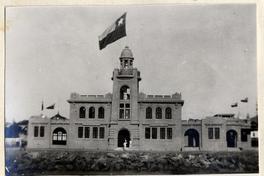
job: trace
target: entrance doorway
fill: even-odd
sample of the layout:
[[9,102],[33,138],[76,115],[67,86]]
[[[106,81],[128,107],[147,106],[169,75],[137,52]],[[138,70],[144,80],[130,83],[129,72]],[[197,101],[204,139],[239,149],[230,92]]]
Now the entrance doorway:
[[188,147],[199,147],[199,132],[197,130],[193,129],[189,129],[185,132],[184,136],[187,137],[185,145]]
[[126,129],[121,129],[118,133],[118,147],[124,147],[124,144],[126,140],[126,147],[129,147],[130,143],[130,132]]
[[227,131],[226,135],[227,147],[237,147],[237,132],[234,130],[230,130],[228,131]]

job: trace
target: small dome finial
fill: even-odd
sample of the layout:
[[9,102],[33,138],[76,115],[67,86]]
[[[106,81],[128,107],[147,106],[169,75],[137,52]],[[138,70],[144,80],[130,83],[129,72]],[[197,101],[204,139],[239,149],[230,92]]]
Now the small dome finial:
[[133,56],[132,52],[128,46],[124,46],[126,47],[122,50],[120,58],[132,58],[133,60]]

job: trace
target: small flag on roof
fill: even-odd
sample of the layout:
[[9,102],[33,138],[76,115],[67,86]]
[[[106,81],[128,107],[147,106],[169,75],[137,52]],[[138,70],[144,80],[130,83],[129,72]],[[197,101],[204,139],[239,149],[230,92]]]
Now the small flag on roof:
[[230,106],[232,107],[237,107],[238,105],[238,103],[235,103]]
[[101,50],[107,46],[108,44],[112,43],[121,38],[126,36],[126,13],[125,13],[120,17],[110,26],[99,36],[99,46],[100,50]]
[[52,105],[47,107],[46,109],[54,109],[55,108],[55,104]]
[[243,99],[240,101],[246,103],[248,102],[248,97],[247,97]]
[[45,110],[44,109],[44,102],[42,100],[41,111]]

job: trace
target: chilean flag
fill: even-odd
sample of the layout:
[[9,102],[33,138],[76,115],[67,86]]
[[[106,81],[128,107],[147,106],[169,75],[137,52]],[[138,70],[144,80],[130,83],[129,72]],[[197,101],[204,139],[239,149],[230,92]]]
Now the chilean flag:
[[126,13],[125,13],[120,17],[110,26],[99,36],[99,46],[100,50],[101,50],[107,46],[108,44],[112,43],[121,38],[125,36],[126,36]]

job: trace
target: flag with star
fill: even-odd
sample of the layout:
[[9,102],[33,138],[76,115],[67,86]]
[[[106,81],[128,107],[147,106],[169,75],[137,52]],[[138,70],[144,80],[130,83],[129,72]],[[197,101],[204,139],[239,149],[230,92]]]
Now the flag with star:
[[99,36],[99,46],[100,50],[101,50],[107,46],[108,44],[112,43],[121,38],[126,36],[126,13],[125,13],[120,17],[110,26]]

